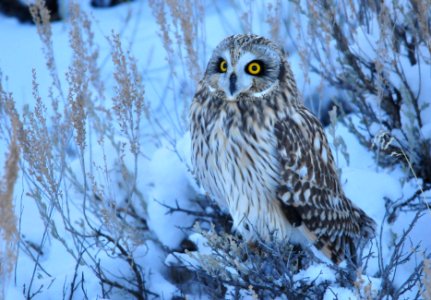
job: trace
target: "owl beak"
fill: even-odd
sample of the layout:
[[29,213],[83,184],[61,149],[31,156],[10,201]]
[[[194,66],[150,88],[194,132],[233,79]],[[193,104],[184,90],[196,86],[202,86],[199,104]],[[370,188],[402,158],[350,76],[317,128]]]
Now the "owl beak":
[[232,73],[229,78],[229,89],[231,96],[233,96],[237,89],[237,75],[234,73]]

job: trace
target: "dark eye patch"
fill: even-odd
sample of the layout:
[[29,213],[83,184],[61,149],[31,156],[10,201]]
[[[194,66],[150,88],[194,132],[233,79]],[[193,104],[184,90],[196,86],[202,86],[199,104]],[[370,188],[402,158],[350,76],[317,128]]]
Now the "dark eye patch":
[[265,75],[266,69],[266,64],[261,60],[253,60],[247,64],[245,68],[245,72],[251,75],[256,76],[261,76]]
[[227,72],[228,64],[227,66],[227,61],[225,59],[220,57],[217,61],[217,63],[215,67],[217,72],[220,73],[225,73]]

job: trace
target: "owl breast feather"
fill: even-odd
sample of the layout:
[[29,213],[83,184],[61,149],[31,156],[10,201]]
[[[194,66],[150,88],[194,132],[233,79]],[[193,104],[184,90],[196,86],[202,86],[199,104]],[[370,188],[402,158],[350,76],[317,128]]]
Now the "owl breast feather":
[[[289,237],[292,229],[280,210],[278,201],[275,201],[280,169],[277,157],[276,138],[271,126],[274,122],[268,118],[275,118],[275,114],[267,111],[264,118],[256,110],[245,112],[239,103],[226,102],[219,104],[210,101],[201,103],[196,101],[192,106],[192,122],[201,123],[192,126],[193,163],[197,178],[206,192],[222,206],[228,209],[233,219],[235,228],[247,239],[252,240],[258,237],[269,240],[272,234],[276,234],[285,239]],[[213,106],[217,106],[217,110],[212,110]],[[256,107],[263,111],[263,106]]]

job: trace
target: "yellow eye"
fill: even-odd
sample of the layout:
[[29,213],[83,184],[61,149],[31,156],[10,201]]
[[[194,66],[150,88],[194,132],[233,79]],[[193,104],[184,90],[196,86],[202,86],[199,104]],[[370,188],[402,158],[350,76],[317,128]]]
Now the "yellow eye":
[[252,75],[259,75],[262,71],[262,63],[258,61],[253,61],[249,63],[246,68],[246,72]]
[[227,61],[225,60],[220,60],[219,67],[219,71],[223,73],[227,72]]

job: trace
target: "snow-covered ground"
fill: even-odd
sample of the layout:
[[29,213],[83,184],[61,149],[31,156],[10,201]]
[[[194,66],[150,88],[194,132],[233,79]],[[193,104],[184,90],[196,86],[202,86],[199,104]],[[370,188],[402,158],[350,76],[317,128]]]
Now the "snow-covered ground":
[[[166,278],[166,255],[163,249],[177,247],[186,234],[182,228],[192,225],[193,221],[191,217],[181,213],[167,214],[168,210],[160,203],[174,206],[179,202],[182,208],[194,208],[189,199],[201,193],[190,173],[190,137],[178,114],[180,104],[172,96],[170,70],[156,20],[146,1],[137,1],[113,8],[95,10],[85,4],[81,4],[83,9],[90,14],[95,36],[95,44],[99,46],[102,77],[106,87],[108,97],[112,97],[113,65],[105,62],[110,59],[110,49],[108,39],[112,30],[121,33],[121,39],[126,49],[130,44],[130,53],[138,59],[138,68],[142,74],[145,87],[145,99],[150,102],[153,117],[159,120],[167,134],[160,135],[160,126],[146,124],[141,140],[145,155],[140,161],[137,185],[144,194],[148,225],[157,238],[159,242],[150,241],[134,250],[145,270],[147,288],[164,299],[169,299],[174,295],[182,295],[176,286]],[[407,180],[406,171],[400,167],[387,169],[377,166],[372,151],[361,146],[356,137],[344,126],[339,123],[335,132],[347,145],[348,160],[333,147],[341,173],[342,183],[347,196],[378,222],[378,230],[382,229],[382,245],[373,242],[374,254],[380,246],[383,251],[383,260],[389,259],[395,236],[400,235],[409,225],[414,213],[402,213],[393,224],[383,223],[385,208],[384,197],[396,200],[409,197],[419,188],[415,178]],[[40,40],[33,25],[19,23],[14,19],[0,15],[0,69],[3,75],[3,84],[6,90],[12,93],[20,111],[26,105],[33,106],[32,85],[32,69],[35,69],[42,98],[47,99],[51,79],[46,67]],[[49,237],[42,250],[41,263],[44,270],[33,273],[35,266],[32,258],[21,249],[14,272],[8,282],[3,282],[6,299],[24,299],[23,289],[34,278],[33,286],[42,287],[35,299],[60,299],[67,288],[77,262],[56,239]],[[233,7],[223,0],[221,4],[206,4],[204,23],[206,41],[199,64],[202,70],[214,46],[227,35],[241,32],[240,21]],[[15,190],[15,210],[20,219],[21,238],[38,245],[43,238],[45,227],[40,217],[36,203],[27,195],[26,184],[21,177],[17,182]],[[72,56],[68,35],[69,26],[65,21],[52,24],[53,44],[56,62],[63,81]],[[332,282],[332,287],[325,292],[324,299],[346,299],[358,297],[353,290],[337,286],[335,277],[325,265],[314,265],[296,275],[302,278],[314,278],[321,274],[320,280]],[[421,244],[421,249],[431,250],[431,240],[429,236],[431,213],[426,213],[416,225],[410,236],[412,245]],[[99,282],[89,269],[82,265],[85,276],[86,291],[88,299],[100,299],[101,295]],[[300,87],[304,93],[308,86],[301,77],[299,58],[297,54],[291,53],[290,61]],[[394,274],[396,283],[402,283],[414,266],[412,262],[404,265]],[[379,280],[371,277],[378,269],[378,260],[375,256],[369,262],[367,274],[378,290]],[[267,35],[267,25],[260,24],[256,16],[252,21],[255,33]],[[0,137],[0,166],[4,165],[5,155],[7,148],[6,141]],[[121,272],[123,266],[111,264],[112,270]],[[158,131],[159,137],[155,140],[150,134],[154,131]],[[113,194],[122,193],[114,187],[110,187]],[[429,124],[423,127],[424,134],[428,134]],[[80,210],[72,208],[72,214],[81,214]],[[319,85],[312,76],[311,86]],[[76,293],[76,299],[84,296],[81,291]],[[75,161],[73,167],[79,168],[79,161]],[[228,9],[220,11],[224,3]],[[334,138],[328,134],[331,145]],[[182,81],[177,78],[176,84],[180,85]],[[115,162],[108,162],[112,168]],[[353,115],[353,123],[357,121]]]

